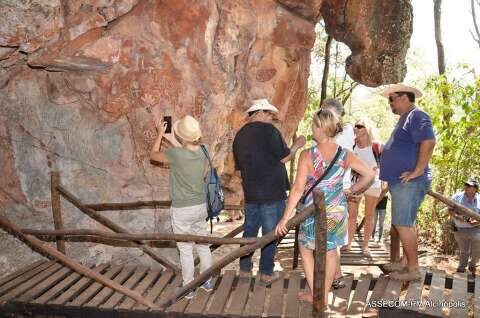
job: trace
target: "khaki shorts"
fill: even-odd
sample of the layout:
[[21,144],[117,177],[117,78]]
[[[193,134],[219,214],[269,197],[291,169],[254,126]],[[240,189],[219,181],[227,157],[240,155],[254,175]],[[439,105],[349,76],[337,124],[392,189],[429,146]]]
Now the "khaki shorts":
[[372,187],[368,189],[363,193],[366,195],[377,198],[380,196],[381,192],[381,188],[380,187],[376,187],[372,188]]

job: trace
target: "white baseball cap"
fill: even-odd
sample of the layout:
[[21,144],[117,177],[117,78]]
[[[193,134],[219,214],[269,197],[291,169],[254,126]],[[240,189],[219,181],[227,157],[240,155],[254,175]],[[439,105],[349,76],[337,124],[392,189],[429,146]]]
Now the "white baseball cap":
[[261,110],[266,111],[270,111],[276,113],[280,112],[279,111],[276,107],[271,104],[270,103],[267,99],[256,99],[258,100],[254,100],[252,105],[246,112],[246,113],[250,113],[252,112]]

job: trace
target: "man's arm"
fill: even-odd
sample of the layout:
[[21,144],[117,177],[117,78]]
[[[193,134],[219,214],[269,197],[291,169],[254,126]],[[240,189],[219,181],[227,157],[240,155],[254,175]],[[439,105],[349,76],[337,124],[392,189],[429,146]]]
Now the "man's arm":
[[282,163],[286,163],[292,159],[295,155],[297,151],[305,145],[306,141],[304,136],[302,135],[298,137],[297,137],[294,142],[291,148],[290,149],[290,153],[285,157],[280,160]]
[[400,178],[403,183],[407,182],[423,174],[431,158],[436,143],[435,139],[428,139],[421,142],[419,149],[419,153],[415,169],[412,171],[408,171],[401,174]]

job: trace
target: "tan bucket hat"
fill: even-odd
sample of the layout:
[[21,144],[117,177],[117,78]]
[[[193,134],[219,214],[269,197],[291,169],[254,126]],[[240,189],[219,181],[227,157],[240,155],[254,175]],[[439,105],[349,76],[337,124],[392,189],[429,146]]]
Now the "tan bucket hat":
[[173,128],[174,132],[182,139],[189,142],[193,142],[198,141],[201,137],[201,130],[198,121],[191,116],[187,115],[174,123]]
[[387,98],[392,94],[398,92],[408,92],[413,93],[416,99],[422,98],[423,94],[418,88],[408,85],[401,83],[396,83],[398,84],[394,84],[383,87],[379,92],[379,94]]
[[266,99],[256,99],[258,100],[254,100],[252,106],[245,112],[248,113],[261,110],[275,112],[273,113],[277,113],[280,111]]

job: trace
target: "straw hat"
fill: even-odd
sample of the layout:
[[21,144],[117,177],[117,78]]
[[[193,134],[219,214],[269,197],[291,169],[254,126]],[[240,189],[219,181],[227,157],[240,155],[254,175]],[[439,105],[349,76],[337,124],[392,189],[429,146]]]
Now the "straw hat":
[[275,112],[273,113],[277,113],[279,112],[277,108],[271,104],[270,103],[267,99],[257,99],[259,100],[254,100],[252,106],[245,112],[248,113],[261,110]]
[[416,99],[420,99],[423,95],[421,91],[417,88],[413,86],[406,85],[402,83],[396,83],[398,84],[394,84],[387,86],[380,90],[379,94],[387,98],[392,94],[396,93],[397,92],[408,92],[413,93]]
[[173,128],[174,132],[182,139],[189,142],[194,142],[200,139],[201,135],[201,130],[198,121],[191,116],[187,115],[174,123]]

